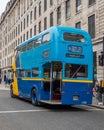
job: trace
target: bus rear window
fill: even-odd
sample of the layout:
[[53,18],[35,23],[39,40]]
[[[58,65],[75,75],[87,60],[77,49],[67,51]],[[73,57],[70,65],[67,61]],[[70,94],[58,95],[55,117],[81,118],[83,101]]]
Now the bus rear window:
[[88,76],[88,66],[87,65],[73,64],[66,64],[65,67],[65,77],[70,78],[87,78]]
[[81,43],[85,42],[84,36],[83,35],[71,33],[65,32],[63,35],[64,40],[68,41],[79,42],[83,42]]

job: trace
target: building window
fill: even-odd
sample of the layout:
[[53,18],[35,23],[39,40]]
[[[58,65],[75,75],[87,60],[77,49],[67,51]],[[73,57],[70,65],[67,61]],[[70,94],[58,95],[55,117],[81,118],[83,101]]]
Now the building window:
[[16,28],[16,37],[17,35],[17,26]]
[[22,35],[21,37],[21,44],[22,42]]
[[54,5],[53,4],[53,0],[50,0],[50,6]]
[[92,16],[88,17],[88,30],[92,38],[96,37],[95,36],[95,15],[90,15]]
[[70,17],[70,0],[67,0],[66,3],[66,19]]
[[93,57],[94,69],[94,79],[95,79],[97,72],[97,52],[93,52]]
[[27,39],[27,41],[29,37],[28,30],[26,34]]
[[41,16],[41,0],[39,3],[39,16]]
[[44,20],[44,30],[48,29],[47,28],[47,17],[45,17]]
[[39,23],[39,34],[41,31],[41,20]]
[[32,23],[32,10],[30,13],[30,23]]
[[47,0],[44,0],[44,11],[48,10],[47,9]]
[[35,6],[34,11],[34,20],[36,20],[36,15],[37,11],[36,13],[37,8]]
[[53,11],[50,15],[50,27],[53,26]]
[[91,5],[95,3],[97,1],[95,0],[89,0],[89,5]]
[[32,27],[30,30],[30,39],[32,36]]
[[25,28],[25,17],[24,19],[24,30]]
[[79,12],[81,9],[81,0],[76,0],[76,12]]
[[29,24],[29,15],[27,15],[27,28]]
[[59,6],[57,10],[57,24],[60,25],[61,23],[61,7]]
[[20,23],[18,26],[18,36],[20,33]]
[[34,35],[36,35],[36,24],[34,27]]
[[29,0],[27,0],[27,9],[29,9]]
[[18,46],[20,42],[20,41],[19,37],[18,40]]
[[23,41],[25,41],[25,33],[23,36]]
[[22,31],[22,21],[21,23],[21,33]]
[[32,7],[33,1],[33,0],[30,0],[30,4]]
[[81,22],[77,22],[75,25],[75,27],[81,29]]

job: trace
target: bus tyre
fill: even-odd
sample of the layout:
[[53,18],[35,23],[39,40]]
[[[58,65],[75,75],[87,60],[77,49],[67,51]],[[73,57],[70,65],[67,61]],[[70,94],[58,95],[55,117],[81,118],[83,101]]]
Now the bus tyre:
[[31,100],[33,105],[38,106],[37,95],[36,96],[36,91],[37,90],[33,89],[31,95]]
[[13,89],[14,88],[10,87],[10,95],[13,99],[15,96],[13,93]]

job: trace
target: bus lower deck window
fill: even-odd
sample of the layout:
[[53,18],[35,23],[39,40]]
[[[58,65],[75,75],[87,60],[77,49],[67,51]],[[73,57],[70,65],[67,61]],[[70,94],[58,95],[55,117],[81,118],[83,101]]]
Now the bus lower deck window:
[[66,64],[65,67],[65,77],[70,78],[87,78],[88,76],[88,66],[86,65],[72,64]]

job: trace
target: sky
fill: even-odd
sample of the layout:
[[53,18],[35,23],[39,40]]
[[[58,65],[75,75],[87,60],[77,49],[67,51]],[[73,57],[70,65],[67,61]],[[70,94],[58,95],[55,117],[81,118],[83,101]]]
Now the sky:
[[5,10],[6,6],[6,5],[10,0],[0,0],[0,17],[1,15]]

